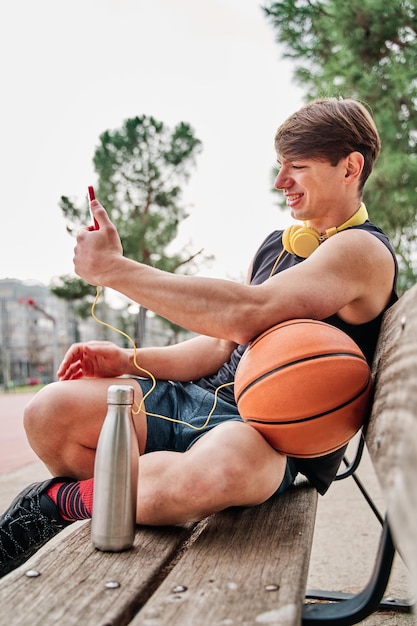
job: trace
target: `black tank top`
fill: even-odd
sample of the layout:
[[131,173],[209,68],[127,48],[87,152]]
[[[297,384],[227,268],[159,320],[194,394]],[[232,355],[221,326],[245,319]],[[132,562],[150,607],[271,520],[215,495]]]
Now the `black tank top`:
[[[389,250],[393,256],[395,267],[395,277],[391,299],[386,308],[374,319],[364,324],[356,325],[349,324],[341,319],[337,314],[331,316],[323,320],[347,333],[360,347],[370,365],[373,359],[383,314],[398,298],[395,288],[398,271],[397,263],[394,251],[386,235],[375,225],[368,221],[363,224],[352,228],[365,230],[378,238]],[[325,493],[335,476],[347,446],[328,455],[311,459],[294,459],[294,463],[298,471],[307,477],[320,493]],[[250,284],[261,284],[269,278],[273,267],[282,249],[282,237],[283,231],[274,231],[263,242],[255,255]],[[194,381],[200,386],[213,392],[221,385],[232,381],[238,364],[242,355],[247,348],[247,344],[237,346],[230,358],[215,375]],[[274,270],[274,275],[303,261],[305,259],[285,252]],[[227,402],[235,404],[233,387],[226,387],[218,391],[218,395]]]

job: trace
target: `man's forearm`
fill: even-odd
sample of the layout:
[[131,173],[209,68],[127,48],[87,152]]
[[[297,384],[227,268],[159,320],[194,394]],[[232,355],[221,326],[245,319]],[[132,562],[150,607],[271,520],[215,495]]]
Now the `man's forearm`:
[[235,343],[200,335],[186,341],[170,346],[143,348],[136,351],[136,364],[145,371],[141,371],[135,364],[134,351],[129,349],[130,366],[126,374],[137,376],[147,376],[146,372],[150,372],[155,378],[167,380],[189,381],[213,374],[227,361],[236,345]]
[[248,315],[252,307],[248,303],[250,287],[226,280],[175,275],[136,262],[123,257],[109,270],[103,279],[105,285],[116,290],[172,322],[199,334],[223,338],[242,344],[247,341],[246,329],[249,323]]

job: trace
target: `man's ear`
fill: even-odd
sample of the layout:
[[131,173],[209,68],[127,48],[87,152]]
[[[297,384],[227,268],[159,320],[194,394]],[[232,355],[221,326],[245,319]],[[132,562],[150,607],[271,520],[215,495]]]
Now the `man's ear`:
[[346,166],[345,177],[346,181],[350,184],[359,180],[361,174],[363,169],[364,163],[364,157],[360,152],[356,151],[351,153],[350,153],[346,159]]

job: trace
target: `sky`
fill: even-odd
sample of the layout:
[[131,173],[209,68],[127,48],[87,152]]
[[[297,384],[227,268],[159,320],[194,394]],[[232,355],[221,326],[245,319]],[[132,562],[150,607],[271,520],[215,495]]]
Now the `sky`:
[[120,128],[125,120],[136,115],[152,115],[172,128],[180,121],[188,122],[204,146],[182,198],[190,216],[180,228],[178,247],[187,242],[193,252],[204,248],[204,253],[216,258],[199,273],[237,279],[243,277],[255,251],[267,234],[277,228],[285,228],[291,221],[287,212],[278,208],[272,190],[272,170],[275,160],[273,137],[278,125],[303,103],[303,94],[293,81],[293,65],[284,59],[258,0],[78,0],[65,3],[54,0],[23,0],[3,3],[0,9],[1,97],[0,103],[1,177],[0,277],[39,281],[48,285],[56,276],[73,275],[72,257],[75,241],[67,232],[58,201],[63,194],[79,202],[85,197],[87,186],[96,182],[92,159],[102,131]]

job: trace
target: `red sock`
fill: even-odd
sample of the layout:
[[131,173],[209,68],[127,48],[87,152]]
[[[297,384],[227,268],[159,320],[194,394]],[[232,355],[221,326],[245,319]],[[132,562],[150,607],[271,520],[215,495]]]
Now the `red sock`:
[[59,513],[62,518],[67,521],[73,521],[91,518],[92,511],[94,479],[92,478],[86,480],[80,481],[56,483],[49,488],[46,493],[56,505]]

